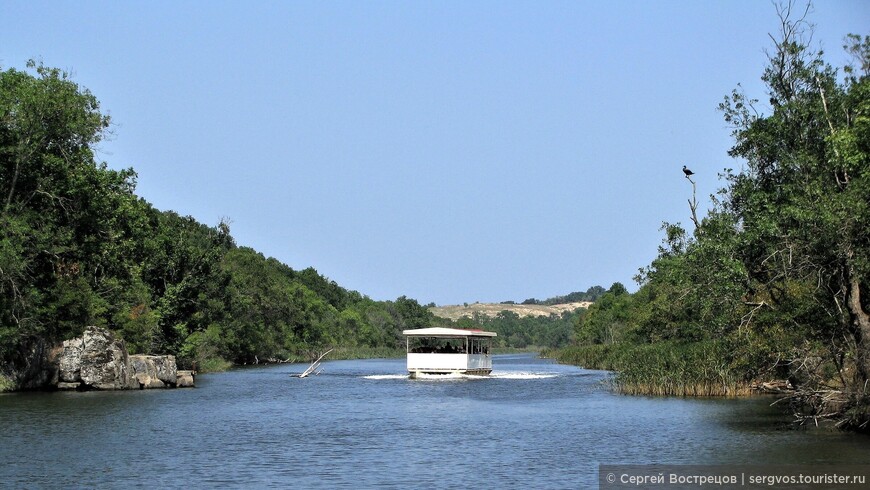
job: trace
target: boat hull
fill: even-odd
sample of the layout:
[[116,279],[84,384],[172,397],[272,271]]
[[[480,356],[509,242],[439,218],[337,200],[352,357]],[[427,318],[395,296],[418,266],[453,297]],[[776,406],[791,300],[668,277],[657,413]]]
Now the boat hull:
[[423,369],[413,370],[409,370],[409,377],[412,379],[443,377],[447,377],[460,375],[483,376],[491,374],[492,369],[486,369],[483,368],[479,369],[466,369],[444,370],[427,370]]
[[492,369],[492,360],[490,355],[429,353],[407,353],[407,369],[410,374],[416,373],[433,374],[459,374],[482,375],[489,374]]

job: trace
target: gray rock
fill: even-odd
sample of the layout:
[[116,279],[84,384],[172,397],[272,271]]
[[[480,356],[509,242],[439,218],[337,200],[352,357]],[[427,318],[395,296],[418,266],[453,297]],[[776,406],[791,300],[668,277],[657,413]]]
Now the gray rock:
[[194,387],[194,372],[187,370],[178,370],[177,373],[177,381],[176,386],[180,388],[181,387]]
[[134,373],[134,376],[140,388],[147,388],[158,387],[153,384],[152,381],[161,382],[156,379],[156,370],[151,361],[147,358],[150,356],[138,355],[131,355],[130,358],[131,366]]
[[82,343],[80,375],[82,383],[88,387],[100,390],[114,390],[138,388],[139,386],[134,377],[127,350],[123,341],[115,338],[113,334],[106,329],[90,326],[85,329],[82,339]]
[[79,383],[81,380],[80,372],[81,368],[81,358],[83,347],[82,338],[76,338],[70,340],[64,341],[59,360],[59,381],[69,383]]
[[154,356],[154,361],[157,372],[157,378],[167,385],[175,385],[177,380],[177,365],[175,356],[169,355],[164,355],[162,356]]
[[82,337],[64,341],[62,347],[58,347],[53,355],[55,372],[52,384],[61,390],[86,389],[109,390],[158,388],[175,387],[181,379],[185,386],[193,386],[193,373],[189,371],[184,375],[177,370],[176,359],[171,355],[129,355],[124,342],[105,329],[90,326],[85,329]]
[[43,339],[33,339],[28,341],[24,341],[21,347],[22,362],[15,366],[9,366],[10,370],[6,374],[11,379],[16,390],[30,390],[43,388],[56,385],[59,375],[56,361],[60,351],[60,346],[51,345]]
[[140,388],[161,388],[169,386],[175,386],[177,381],[177,368],[174,356],[168,355],[163,356],[145,355],[131,355],[130,359],[135,378]]

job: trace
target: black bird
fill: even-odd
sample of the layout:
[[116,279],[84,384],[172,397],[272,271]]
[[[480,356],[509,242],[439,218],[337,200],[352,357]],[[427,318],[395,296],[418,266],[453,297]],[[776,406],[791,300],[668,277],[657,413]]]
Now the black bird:
[[695,174],[684,165],[682,169],[687,178],[688,177]]

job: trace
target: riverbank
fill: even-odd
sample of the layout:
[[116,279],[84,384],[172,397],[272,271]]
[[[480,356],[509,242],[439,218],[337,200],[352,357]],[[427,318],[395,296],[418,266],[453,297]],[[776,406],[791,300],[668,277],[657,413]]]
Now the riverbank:
[[[327,347],[322,350],[290,355],[282,359],[273,357],[259,359],[253,364],[235,364],[220,358],[212,358],[201,361],[197,365],[199,373],[212,373],[228,371],[234,367],[256,365],[303,363],[311,362],[318,358],[322,353],[331,349]],[[353,346],[342,346],[333,348],[323,360],[354,360],[388,358],[404,358],[405,354],[404,348]]]
[[602,344],[583,346],[574,346],[544,351],[542,355],[558,362],[587,368],[613,371],[617,374],[611,380],[616,391],[623,394],[665,396],[744,396],[752,394],[756,382],[730,364],[724,343],[716,341],[707,341],[692,343],[663,342],[652,344]]

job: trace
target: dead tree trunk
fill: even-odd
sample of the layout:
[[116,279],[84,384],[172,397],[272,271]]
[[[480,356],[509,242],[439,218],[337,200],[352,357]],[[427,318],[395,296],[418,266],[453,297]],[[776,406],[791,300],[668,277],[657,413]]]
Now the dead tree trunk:
[[697,216],[697,209],[696,188],[696,184],[689,175],[685,175],[686,179],[690,181],[692,185],[693,189],[692,199],[688,201],[691,212],[691,218],[695,226],[696,230],[700,229],[699,222]]
[[849,276],[847,307],[851,318],[852,330],[856,343],[856,360],[859,377],[859,386],[855,386],[857,390],[863,397],[867,395],[868,382],[870,382],[870,314],[863,309],[861,294],[861,283],[854,270],[854,266],[850,265],[848,270]]
[[307,377],[308,376],[316,371],[320,365],[321,360],[334,349],[329,349],[329,350],[320,355],[303,373],[296,375],[301,378]]

